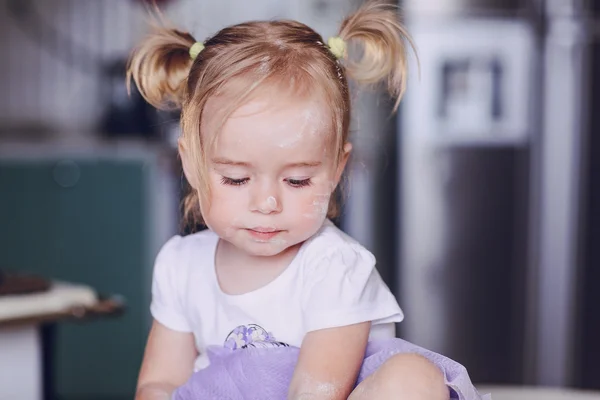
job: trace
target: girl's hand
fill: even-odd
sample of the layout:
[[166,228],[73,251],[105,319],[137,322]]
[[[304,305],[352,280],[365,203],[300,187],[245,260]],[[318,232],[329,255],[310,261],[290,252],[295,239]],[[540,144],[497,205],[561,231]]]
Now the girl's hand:
[[196,350],[192,333],[177,332],[166,327],[158,322],[154,321],[150,332],[145,351],[144,358],[139,376],[136,396],[136,400],[170,400],[174,390],[185,383],[193,372],[194,361],[198,354]]
[[304,339],[301,348],[299,358],[290,387],[287,400],[346,400],[353,389],[359,371],[363,361],[371,325],[369,321],[344,327],[324,329],[308,333]]
[[168,384],[157,384],[149,383],[139,387],[136,396],[136,400],[171,400],[172,394],[176,387]]

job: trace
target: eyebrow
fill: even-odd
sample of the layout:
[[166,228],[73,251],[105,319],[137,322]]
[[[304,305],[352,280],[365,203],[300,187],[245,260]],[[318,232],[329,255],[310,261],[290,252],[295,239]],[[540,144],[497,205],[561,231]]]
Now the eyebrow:
[[250,165],[249,163],[243,162],[238,162],[231,160],[223,158],[216,158],[211,161],[215,164],[223,165],[238,166],[249,167]]
[[[221,165],[236,166],[247,167],[251,167],[251,163],[235,161],[224,158],[216,158],[212,160],[213,163]],[[320,161],[313,161],[311,162],[304,162],[290,163],[285,165],[285,168],[292,168],[313,167],[318,167],[323,163]]]

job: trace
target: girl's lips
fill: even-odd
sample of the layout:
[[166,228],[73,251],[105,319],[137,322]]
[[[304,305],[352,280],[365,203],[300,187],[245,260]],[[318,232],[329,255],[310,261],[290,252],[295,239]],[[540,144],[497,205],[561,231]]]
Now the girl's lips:
[[255,238],[263,240],[267,240],[272,238],[276,236],[283,231],[273,229],[271,228],[254,228],[252,229],[247,229],[251,236],[255,237]]

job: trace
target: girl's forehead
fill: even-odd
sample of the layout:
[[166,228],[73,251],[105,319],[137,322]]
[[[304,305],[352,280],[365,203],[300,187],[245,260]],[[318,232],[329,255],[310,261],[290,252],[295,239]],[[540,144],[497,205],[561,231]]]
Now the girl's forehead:
[[292,77],[287,78],[283,77],[273,78],[259,83],[250,76],[232,78],[227,84],[220,88],[217,93],[209,97],[203,109],[202,116],[202,131],[206,133],[217,131],[226,123],[228,119],[264,114],[263,118],[268,118],[269,111],[278,111],[282,113],[307,112],[309,109],[312,116],[324,120],[333,116],[333,110],[332,103],[322,89],[314,81]]
[[299,96],[295,97],[289,94],[275,91],[261,91],[247,100],[233,108],[231,104],[235,104],[235,99],[228,96],[220,96],[209,99],[203,113],[202,130],[203,134],[213,136],[214,140],[225,133],[227,137],[232,134],[256,131],[257,130],[279,132],[283,134],[287,130],[293,130],[297,133],[301,131],[307,133],[324,135],[332,132],[332,114],[330,108],[322,98],[315,96]]
[[242,104],[232,112],[228,119],[232,121],[238,119],[249,119],[258,120],[260,119],[273,120],[284,118],[291,123],[296,122],[300,122],[305,125],[313,123],[318,124],[322,124],[326,119],[329,113],[326,107],[320,99],[316,98],[294,98],[290,96],[278,96],[276,92],[271,95],[258,96]]
[[235,110],[225,122],[222,129],[217,138],[218,142],[225,143],[232,141],[251,141],[269,143],[282,146],[288,142],[288,148],[300,141],[320,144],[332,133],[328,121],[328,114],[322,105],[314,101],[296,101],[288,99],[276,99],[256,98]]
[[323,160],[328,156],[333,135],[328,110],[320,101],[309,99],[295,99],[258,96],[237,108],[229,117],[211,140],[212,146],[209,151],[212,157],[228,159],[237,162],[247,162],[253,165],[278,165],[288,163],[312,163]]

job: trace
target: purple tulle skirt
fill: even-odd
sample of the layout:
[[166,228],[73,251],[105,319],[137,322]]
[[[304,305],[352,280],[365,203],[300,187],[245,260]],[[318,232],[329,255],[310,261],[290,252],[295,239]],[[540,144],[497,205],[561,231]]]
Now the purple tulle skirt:
[[[294,347],[262,348],[250,348],[235,350],[217,347],[207,349],[210,362],[208,367],[193,374],[189,380],[174,393],[172,400],[285,400],[300,350]],[[461,365],[450,359],[400,339],[390,339],[369,342],[357,382],[358,384],[375,371],[391,356],[401,353],[418,353],[429,359],[444,372],[446,383],[449,389],[451,399],[470,400],[491,400],[491,396],[479,394],[473,385],[465,368]]]

